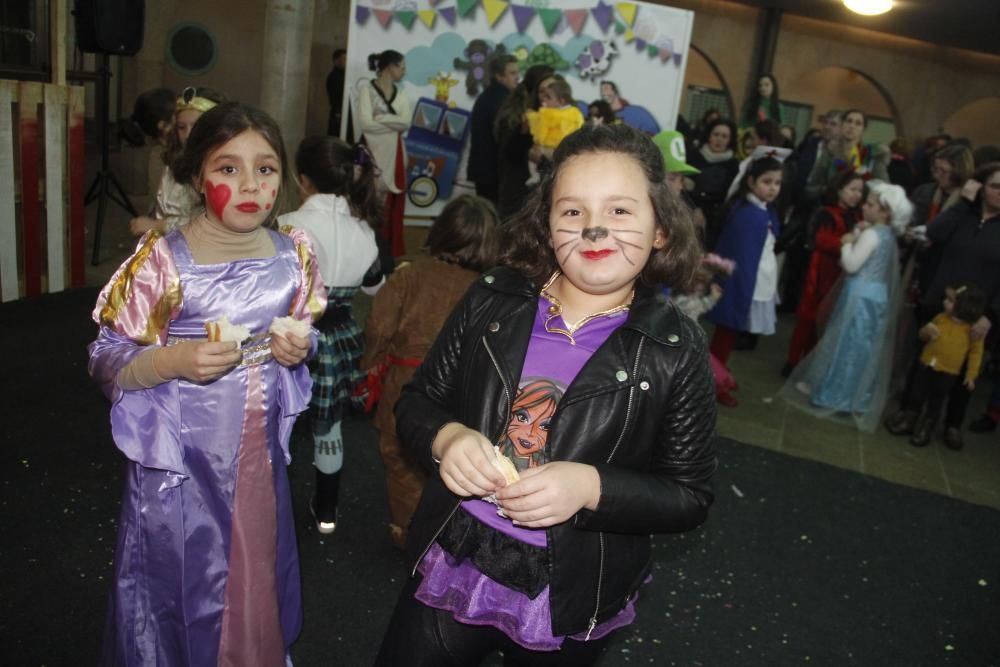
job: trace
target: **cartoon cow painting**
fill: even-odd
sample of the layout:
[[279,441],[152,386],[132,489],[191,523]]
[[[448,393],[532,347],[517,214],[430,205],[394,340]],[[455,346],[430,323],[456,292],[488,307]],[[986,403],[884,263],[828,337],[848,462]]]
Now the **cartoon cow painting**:
[[578,70],[580,79],[594,78],[604,74],[610,67],[612,58],[618,56],[618,50],[613,40],[605,39],[603,40],[595,40],[581,52],[574,64]]

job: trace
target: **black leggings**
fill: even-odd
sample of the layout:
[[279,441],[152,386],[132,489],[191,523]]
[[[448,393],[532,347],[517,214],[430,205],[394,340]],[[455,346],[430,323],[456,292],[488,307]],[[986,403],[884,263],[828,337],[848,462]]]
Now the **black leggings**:
[[419,576],[409,580],[400,595],[384,637],[375,663],[376,667],[474,667],[497,650],[503,650],[505,667],[579,667],[595,664],[614,632],[602,638],[584,642],[566,638],[560,650],[543,652],[525,649],[511,640],[501,631],[491,626],[476,626],[456,622],[450,613],[427,606],[417,600],[414,596],[420,580]]

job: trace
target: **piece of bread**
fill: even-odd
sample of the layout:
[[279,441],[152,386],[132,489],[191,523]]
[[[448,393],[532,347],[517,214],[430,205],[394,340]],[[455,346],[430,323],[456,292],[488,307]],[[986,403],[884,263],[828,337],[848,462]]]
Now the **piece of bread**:
[[247,327],[232,324],[225,315],[223,317],[215,321],[205,323],[205,328],[210,342],[217,342],[230,341],[238,344],[250,337],[251,333]]
[[513,462],[507,457],[502,454],[498,446],[494,446],[494,458],[491,462],[493,466],[499,470],[504,476],[508,484],[518,481],[520,477],[517,469]]
[[290,316],[284,317],[274,317],[268,329],[269,333],[281,335],[283,336],[290,333],[303,338],[308,338],[311,330],[311,326],[309,322],[305,320],[299,320]]

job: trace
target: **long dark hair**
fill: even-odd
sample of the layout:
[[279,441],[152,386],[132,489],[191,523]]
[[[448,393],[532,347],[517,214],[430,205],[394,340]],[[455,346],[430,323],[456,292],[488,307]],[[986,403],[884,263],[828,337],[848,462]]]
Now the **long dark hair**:
[[541,82],[555,73],[553,68],[547,65],[534,65],[526,71],[520,84],[508,94],[498,111],[494,126],[494,135],[498,142],[502,141],[513,133],[519,131],[524,118],[525,113],[536,97],[538,87]]
[[755,180],[767,172],[774,171],[783,172],[782,162],[772,157],[764,157],[751,162],[746,171],[741,178],[737,189],[734,193],[726,202],[723,214],[722,220],[727,222],[729,216],[734,209],[745,201],[747,196],[750,191],[750,182],[751,178]]
[[730,138],[726,150],[735,150],[737,139],[738,139],[736,126],[732,121],[724,117],[719,117],[706,125],[700,138],[702,146],[708,145],[710,136],[716,127],[721,126],[726,126],[730,131]]
[[286,187],[288,175],[286,151],[279,127],[269,115],[258,109],[236,102],[229,102],[218,105],[201,116],[193,128],[183,152],[171,167],[176,182],[189,184],[197,190],[202,176],[202,168],[211,153],[232,139],[248,130],[257,131],[278,155],[281,169],[281,186],[274,205],[264,224],[269,227],[277,215],[284,212]]
[[482,271],[494,265],[496,257],[496,230],[499,225],[499,217],[494,207],[488,200],[472,195],[463,195],[449,201],[430,228],[425,246],[429,255],[474,271]]
[[779,101],[780,100],[779,89],[777,81],[773,75],[769,73],[765,73],[756,78],[752,89],[746,99],[743,111],[744,124],[751,125],[758,121],[757,112],[761,102],[761,96],[758,90],[760,80],[766,78],[770,80],[772,84],[772,93],[768,101],[768,117],[777,123],[781,123],[781,113]]
[[319,193],[337,195],[347,199],[353,216],[376,228],[382,223],[382,210],[378,203],[377,190],[377,171],[373,160],[363,145],[351,146],[339,138],[323,135],[304,138],[297,150],[295,156],[295,166],[298,173],[307,177]]
[[501,251],[499,263],[519,270],[539,288],[559,267],[550,240],[549,222],[554,184],[561,169],[570,159],[579,155],[598,153],[627,155],[636,161],[644,173],[656,224],[668,238],[664,249],[653,250],[639,277],[647,285],[665,284],[680,289],[686,289],[692,281],[700,262],[701,253],[689,209],[665,182],[666,174],[662,153],[647,135],[624,124],[594,126],[587,124],[564,139],[555,150],[552,170],[543,175],[540,183],[531,193],[521,210],[501,228]]

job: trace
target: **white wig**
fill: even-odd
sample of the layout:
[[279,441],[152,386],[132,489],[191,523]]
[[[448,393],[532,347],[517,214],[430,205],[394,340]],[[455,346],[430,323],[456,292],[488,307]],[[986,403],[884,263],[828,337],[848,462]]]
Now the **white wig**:
[[878,202],[889,214],[889,222],[895,233],[899,235],[905,231],[910,223],[913,213],[913,206],[902,187],[879,180],[872,180],[867,183],[870,192],[874,193]]

